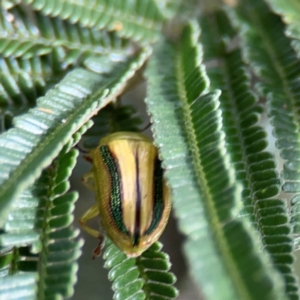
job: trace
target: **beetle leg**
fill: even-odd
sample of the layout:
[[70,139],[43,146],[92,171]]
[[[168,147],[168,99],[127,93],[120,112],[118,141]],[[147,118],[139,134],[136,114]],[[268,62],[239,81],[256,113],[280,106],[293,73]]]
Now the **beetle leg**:
[[86,155],[82,157],[87,161],[91,163],[93,163],[93,159],[88,155]]
[[95,204],[86,211],[79,220],[79,223],[82,229],[86,231],[89,234],[95,237],[95,238],[102,239],[102,236],[100,232],[87,226],[86,223],[89,220],[99,215],[99,211],[98,206],[99,205]]
[[102,246],[103,246],[104,238],[100,232],[87,226],[86,223],[89,220],[99,215],[99,211],[98,206],[99,205],[95,204],[86,211],[79,220],[79,223],[82,229],[86,231],[89,234],[98,239],[99,239],[99,242],[97,246],[93,252],[93,259],[100,255]]
[[99,256],[100,256],[102,247],[103,247],[104,243],[104,237],[102,236],[98,239],[100,239],[98,244],[96,248],[94,249],[93,254],[92,260],[93,259],[94,259]]
[[89,172],[85,174],[82,177],[82,181],[85,186],[94,191],[95,191],[94,181],[94,177],[92,172]]

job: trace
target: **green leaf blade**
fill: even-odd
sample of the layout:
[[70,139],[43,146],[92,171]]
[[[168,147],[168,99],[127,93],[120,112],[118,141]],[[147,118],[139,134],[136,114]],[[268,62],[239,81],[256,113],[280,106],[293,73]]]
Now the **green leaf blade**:
[[[70,192],[66,189],[57,193],[57,186],[68,182],[70,174],[76,163],[77,150],[71,149],[76,141],[76,135],[81,135],[91,125],[86,123],[68,143],[49,168],[45,170],[35,184],[23,192],[14,203],[14,210],[10,212],[4,227],[4,231],[0,236],[1,248],[12,252],[13,259],[4,267],[10,271],[1,278],[1,287],[8,292],[7,299],[13,299],[12,295],[18,293],[21,299],[30,299],[49,299],[72,296],[78,267],[77,261],[81,254],[82,240],[78,238],[79,230],[72,227],[74,204],[78,197],[77,192]],[[56,222],[61,219],[67,220],[64,222]],[[70,184],[65,184],[68,188]],[[31,278],[30,284],[27,282]]]
[[[60,1],[54,1],[51,5],[47,5],[47,2],[41,2],[37,0],[26,0],[25,2],[31,5],[36,10],[40,10],[45,14],[52,16],[59,16],[62,20],[67,19],[72,23],[78,23],[85,27],[94,27],[98,29],[106,28],[109,31],[117,31],[120,36],[132,38],[136,41],[146,42],[155,40],[160,34],[164,18],[157,6],[156,1],[148,0],[142,4],[138,1],[135,0],[130,2],[118,1],[110,2],[99,0],[92,3],[88,1],[78,2],[73,2],[68,0]],[[57,9],[57,7],[61,7],[61,9]]]
[[[290,272],[282,272],[288,293],[295,289],[290,287],[291,277],[296,284],[296,279],[291,269],[293,261],[291,231],[288,222],[288,212],[282,200],[269,201],[274,197],[278,197],[281,183],[273,156],[265,151],[267,144],[267,134],[262,127],[258,126],[261,108],[257,103],[258,97],[251,89],[251,76],[242,60],[241,50],[231,50],[230,46],[237,33],[231,26],[224,12],[217,12],[201,18],[202,32],[201,40],[206,41],[204,48],[204,61],[209,65],[207,70],[212,86],[220,88],[222,92],[220,100],[228,150],[238,180],[243,185],[241,216],[249,216],[259,233],[266,226],[272,226],[275,232],[277,226],[285,226],[285,234],[282,232],[278,241],[278,248],[268,244],[268,233],[261,234],[261,239],[265,248],[270,254],[276,268],[280,271],[283,263]],[[278,249],[282,250],[282,255],[289,258],[284,261],[278,261]],[[218,66],[209,66],[211,60],[218,61]],[[213,54],[210,49],[216,49]],[[213,35],[215,39],[208,38]],[[246,101],[242,102],[243,97]],[[290,243],[289,247],[285,246]]]
[[[236,28],[241,29],[242,37],[242,47],[244,59],[249,62],[260,81],[257,86],[259,92],[262,96],[267,98],[268,104],[268,114],[274,128],[274,134],[276,138],[276,146],[279,148],[281,157],[288,160],[284,164],[281,176],[285,183],[282,187],[287,192],[299,194],[300,188],[295,170],[297,166],[299,147],[299,126],[298,117],[299,103],[298,99],[299,87],[299,61],[294,50],[290,45],[290,41],[284,34],[284,27],[279,17],[271,13],[269,9],[263,2],[257,1],[252,2],[244,1],[244,5],[239,6],[234,10],[227,10]],[[297,234],[299,228],[297,223],[292,223],[294,233]],[[297,218],[293,218],[294,211],[292,207],[292,215],[291,220],[297,222]],[[243,8],[246,3],[248,8],[247,14]],[[253,47],[253,43],[261,45],[259,47]],[[293,205],[297,204],[293,201]]]
[[[17,297],[21,297],[24,299],[34,299],[35,295],[35,292],[34,287],[36,279],[36,275],[34,274],[18,274],[11,276],[1,280],[0,297],[4,299],[8,299],[8,297],[11,297],[11,299]],[[17,288],[12,293],[11,289],[12,285],[17,285]]]
[[[225,134],[222,130],[222,120],[220,110],[218,112],[220,91],[216,90],[208,92],[208,79],[203,68],[198,66],[201,62],[202,51],[198,43],[199,30],[194,22],[183,32],[185,42],[175,45],[165,42],[161,43],[150,61],[149,67],[146,73],[149,83],[149,94],[146,102],[154,123],[153,125],[155,142],[159,146],[163,164],[166,169],[166,177],[172,189],[172,198],[176,214],[179,220],[180,229],[187,235],[187,241],[185,249],[190,267],[196,281],[201,287],[203,292],[208,299],[251,299],[259,297],[271,299],[284,297],[283,287],[279,277],[273,268],[267,269],[268,257],[265,253],[261,253],[260,244],[247,220],[234,219],[237,215],[239,206],[240,192],[239,187],[234,187],[234,170],[230,168],[230,161],[229,156],[225,151]],[[256,274],[261,289],[254,292],[253,287],[258,284],[253,274]],[[237,243],[245,243],[245,247],[240,251]],[[247,272],[248,262],[253,267],[252,272]],[[214,288],[210,288],[213,280]],[[222,290],[222,296],[217,292]]]
[[178,295],[178,291],[173,285],[176,280],[174,275],[169,272],[170,266],[169,257],[161,251],[162,245],[157,242],[154,244],[140,256],[136,258],[129,258],[113,244],[109,240],[106,243],[106,248],[104,253],[105,267],[111,269],[109,273],[109,279],[114,281],[112,287],[115,292],[114,299],[151,299],[155,297],[167,297],[167,299],[175,299]]
[[290,43],[298,54],[298,57],[300,57],[300,41],[299,43],[300,35],[300,24],[298,16],[299,16],[300,10],[300,6],[298,1],[296,0],[289,0],[285,1],[279,0],[267,0],[267,1],[271,7],[277,14],[281,15],[281,17],[286,25],[285,33],[287,36],[292,38],[294,40]]

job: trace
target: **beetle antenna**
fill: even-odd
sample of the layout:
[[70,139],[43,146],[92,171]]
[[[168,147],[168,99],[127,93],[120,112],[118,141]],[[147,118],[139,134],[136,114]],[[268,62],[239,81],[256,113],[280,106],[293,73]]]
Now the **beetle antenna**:
[[151,123],[150,122],[140,131],[142,132],[148,129],[149,127],[150,129]]

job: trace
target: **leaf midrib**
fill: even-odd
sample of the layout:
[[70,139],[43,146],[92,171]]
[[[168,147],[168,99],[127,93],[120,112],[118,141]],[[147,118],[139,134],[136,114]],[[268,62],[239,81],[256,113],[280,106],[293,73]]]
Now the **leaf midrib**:
[[[293,124],[297,127],[297,131],[299,134],[296,134],[298,140],[300,139],[300,130],[296,114],[297,108],[296,104],[297,102],[292,92],[284,74],[284,70],[282,64],[281,66],[280,60],[277,60],[276,51],[275,53],[274,47],[271,47],[272,39],[270,39],[263,29],[262,25],[261,20],[258,16],[260,12],[257,13],[257,15],[254,13],[254,9],[250,1],[244,0],[249,3],[247,4],[252,6],[251,12],[248,11],[250,18],[254,24],[257,24],[258,32],[260,36],[265,49],[271,58],[272,63],[273,61],[273,66],[277,72],[277,74],[282,84],[283,91],[289,101],[294,109],[289,111],[292,113],[292,120]],[[272,93],[268,87],[268,91]]]
[[[57,39],[57,37],[53,37],[53,39],[49,38],[45,38],[40,36],[32,35],[31,36],[17,35],[11,36],[3,35],[2,36],[0,32],[0,38],[2,42],[4,41],[13,42],[17,41],[21,47],[29,42],[32,44],[27,51],[30,51],[32,47],[44,47],[40,49],[47,52],[43,52],[43,55],[48,54],[51,50],[59,46],[63,46],[71,50],[78,50],[81,52],[89,52],[103,54],[108,54],[112,51],[118,52],[122,52],[122,49],[117,49],[113,47],[103,47],[98,45],[94,45],[85,43],[76,42],[72,42],[66,39]],[[15,57],[20,57],[20,55],[15,55]],[[11,54],[8,55],[11,56]]]
[[[199,155],[192,154],[193,161],[195,162],[196,168],[194,168],[196,174],[198,174],[197,181],[206,201],[203,203],[209,216],[207,217],[207,221],[210,223],[211,235],[215,237],[214,241],[218,246],[220,253],[224,258],[225,264],[231,275],[232,281],[235,282],[234,286],[240,288],[234,290],[240,295],[240,299],[248,300],[252,300],[251,296],[248,292],[241,275],[237,268],[228,248],[226,239],[224,237],[220,220],[218,219],[216,210],[214,206],[212,196],[206,187],[206,181],[205,176],[203,176],[200,158],[200,154],[197,146],[192,146],[192,147]],[[183,108],[186,124],[188,128],[187,133],[191,144],[196,145],[196,139],[188,103],[186,90],[184,84],[184,69],[181,64],[181,58],[179,53],[177,53],[176,62],[176,72],[178,92],[180,99],[183,104]]]
[[[117,10],[116,8],[118,7],[108,7],[104,5],[103,5],[98,2],[97,5],[92,6],[90,10],[92,11],[96,11],[99,15],[100,17],[104,13],[112,18],[112,20],[116,18],[117,17],[122,20],[120,21],[125,23],[131,23],[137,25],[142,26],[149,30],[160,30],[160,26],[158,22],[162,22],[162,20],[157,20],[157,22],[151,20],[143,17],[142,18],[138,15],[134,15],[135,18],[132,18],[128,19],[129,15],[130,17],[130,12],[129,14],[125,14],[122,10]],[[64,2],[65,3],[73,5],[78,7],[78,10],[83,10],[87,7],[88,7],[90,3],[86,1],[84,3],[80,3],[79,4],[77,0],[59,0]],[[33,3],[34,6],[35,4],[35,0],[26,0],[26,2]],[[160,14],[161,18],[163,17]],[[154,6],[154,1],[153,4]]]

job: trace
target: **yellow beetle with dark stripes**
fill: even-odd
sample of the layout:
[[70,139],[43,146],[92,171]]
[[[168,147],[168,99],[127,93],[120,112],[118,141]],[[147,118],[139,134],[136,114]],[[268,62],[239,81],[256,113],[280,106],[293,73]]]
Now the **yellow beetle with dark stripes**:
[[[80,224],[84,230],[93,236],[101,240],[94,253],[95,255],[99,254],[102,241],[102,233],[107,235],[117,247],[130,257],[138,257],[160,237],[167,223],[171,208],[170,191],[163,177],[163,172],[157,149],[147,137],[139,133],[127,132],[118,132],[102,138],[98,146],[88,153],[93,164],[92,170],[83,176],[83,180],[88,187],[94,190],[96,194],[97,204],[91,207],[80,219]],[[101,233],[87,226],[85,221],[100,215]]]

